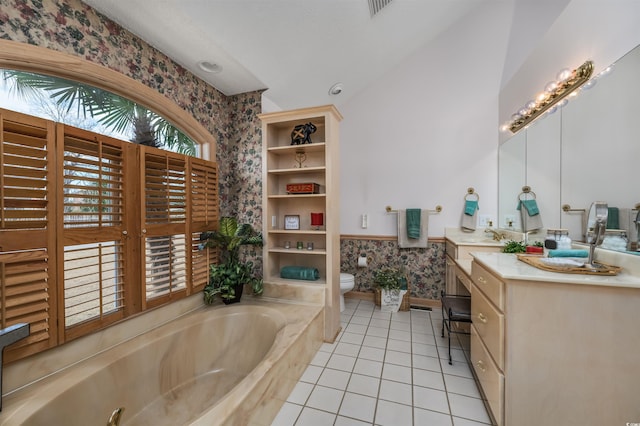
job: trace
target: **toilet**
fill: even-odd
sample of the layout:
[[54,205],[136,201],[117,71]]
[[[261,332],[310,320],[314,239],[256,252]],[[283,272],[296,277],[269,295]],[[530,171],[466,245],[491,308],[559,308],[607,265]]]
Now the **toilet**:
[[344,298],[344,294],[349,291],[353,290],[355,282],[355,278],[354,275],[345,273],[340,273],[340,312],[343,312],[345,308]]

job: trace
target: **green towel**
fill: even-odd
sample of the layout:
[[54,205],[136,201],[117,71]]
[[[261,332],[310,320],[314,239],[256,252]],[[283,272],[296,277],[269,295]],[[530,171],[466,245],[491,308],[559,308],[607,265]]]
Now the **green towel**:
[[539,214],[539,211],[536,200],[520,200],[520,202],[517,207],[517,210],[521,210],[521,206],[524,206],[527,211],[529,216],[534,216]]
[[281,268],[281,272],[280,274],[281,278],[303,280],[314,281],[319,279],[320,275],[318,269],[309,267],[293,266],[285,266]]
[[408,238],[413,239],[419,239],[421,231],[421,209],[406,209],[406,226],[407,234]]
[[473,216],[478,208],[478,201],[476,200],[465,200],[465,207],[464,212],[466,215]]
[[619,220],[619,209],[615,207],[609,207],[608,210],[608,215],[606,228],[609,229],[620,229]]
[[549,250],[548,255],[550,257],[569,257],[584,258],[588,257],[588,250],[570,249],[565,249],[563,250],[559,249],[557,250]]

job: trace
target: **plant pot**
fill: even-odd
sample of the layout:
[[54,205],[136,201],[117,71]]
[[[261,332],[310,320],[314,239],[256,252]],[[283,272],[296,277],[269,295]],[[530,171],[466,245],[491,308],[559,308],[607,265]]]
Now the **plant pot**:
[[225,298],[223,298],[223,303],[227,305],[235,303],[240,302],[244,287],[243,283],[238,285],[234,288],[235,291],[235,295],[234,297],[229,299]]

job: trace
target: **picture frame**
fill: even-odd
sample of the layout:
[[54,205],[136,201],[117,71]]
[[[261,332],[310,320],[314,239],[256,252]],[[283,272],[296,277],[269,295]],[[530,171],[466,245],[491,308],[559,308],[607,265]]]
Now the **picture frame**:
[[287,230],[299,230],[300,228],[300,216],[298,215],[285,215],[284,218],[284,229]]

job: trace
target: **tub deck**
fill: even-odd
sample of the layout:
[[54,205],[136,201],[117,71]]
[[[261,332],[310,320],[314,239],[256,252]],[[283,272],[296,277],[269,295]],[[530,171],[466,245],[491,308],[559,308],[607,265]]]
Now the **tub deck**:
[[[121,425],[239,425],[269,426],[322,342],[323,331],[322,306],[278,302],[264,298],[247,298],[239,304],[213,307],[205,306],[63,370],[5,396],[3,410],[0,414],[0,425],[44,425],[59,424],[72,425],[105,424],[114,408],[125,407]],[[245,319],[247,324],[239,325]]]

